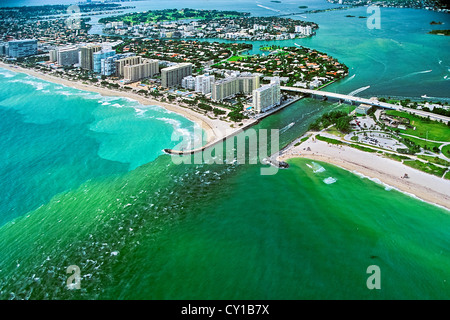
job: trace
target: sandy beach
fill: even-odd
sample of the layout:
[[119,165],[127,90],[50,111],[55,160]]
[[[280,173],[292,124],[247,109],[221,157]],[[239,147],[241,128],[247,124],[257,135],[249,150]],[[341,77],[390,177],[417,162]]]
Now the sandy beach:
[[[229,126],[233,123],[216,119],[212,119],[207,116],[186,108],[173,104],[165,103],[130,92],[120,91],[104,88],[89,84],[86,84],[79,81],[77,82],[64,79],[33,70],[8,65],[0,62],[0,67],[11,71],[23,73],[51,82],[82,90],[98,93],[104,96],[113,96],[130,98],[137,101],[143,105],[153,105],[160,106],[168,110],[176,113],[196,123],[205,131],[207,139],[206,146],[213,144],[217,141],[222,139],[232,131],[241,130],[238,128],[234,129]],[[246,119],[243,126],[247,126],[255,120]]]
[[[361,151],[350,147],[338,145],[332,145],[320,140],[313,139],[314,135],[298,146],[290,148],[284,152],[278,159],[284,161],[291,158],[301,157],[329,163],[335,165],[352,172],[357,172],[371,178],[376,178],[388,185],[396,188],[406,193],[412,194],[418,198],[428,202],[433,203],[446,208],[450,211],[450,180],[441,178],[409,167],[391,159],[384,158],[376,154]],[[402,178],[406,173],[409,178]]]

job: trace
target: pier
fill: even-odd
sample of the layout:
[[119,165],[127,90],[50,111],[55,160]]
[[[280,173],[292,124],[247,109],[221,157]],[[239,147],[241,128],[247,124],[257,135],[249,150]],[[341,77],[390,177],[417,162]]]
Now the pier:
[[285,102],[279,106],[275,107],[271,109],[266,112],[258,114],[253,120],[254,120],[246,125],[241,127],[237,129],[231,133],[221,138],[215,140],[209,143],[202,147],[190,150],[182,150],[164,149],[165,153],[173,155],[191,155],[200,152],[202,152],[208,148],[212,147],[244,131],[249,128],[258,123],[263,119],[273,114],[298,101],[304,97],[298,97],[293,99],[292,99]]

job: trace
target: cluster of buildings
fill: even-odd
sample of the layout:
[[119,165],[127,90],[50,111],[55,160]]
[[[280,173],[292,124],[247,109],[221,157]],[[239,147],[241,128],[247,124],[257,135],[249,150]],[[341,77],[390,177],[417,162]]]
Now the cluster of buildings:
[[[447,1],[441,0],[434,0],[412,1],[406,1],[390,0],[385,1],[377,1],[376,5],[380,7],[391,7],[408,8],[423,9],[441,12],[450,12],[446,5]],[[353,6],[363,6],[372,5],[375,1],[367,0],[326,0],[331,3],[348,5]]]
[[2,43],[0,43],[0,55],[6,56],[10,58],[20,58],[35,55],[38,53],[38,41],[35,39],[26,39],[22,40],[14,40]]
[[123,78],[126,82],[135,82],[143,79],[150,78],[161,73],[161,86],[165,88],[169,88],[177,86],[181,86],[183,78],[192,75],[193,64],[189,63],[180,63],[160,70],[160,64],[162,61],[155,59],[146,59],[133,53],[125,53],[117,54],[115,50],[111,49],[110,45],[104,46],[97,44],[88,44],[80,47],[76,46],[54,49],[49,52],[50,61],[55,62],[61,66],[75,66],[94,73],[106,76],[114,76],[119,78]]
[[240,40],[279,40],[292,39],[309,36],[313,35],[317,25],[313,24],[305,24],[297,25],[302,22],[289,19],[256,17],[247,17],[245,18],[232,18],[208,20],[202,22],[196,21],[170,21],[129,25],[121,21],[106,23],[104,31],[109,34],[124,35],[138,37],[165,38],[218,38]]
[[309,81],[299,81],[293,84],[294,87],[300,87],[308,89],[314,89],[323,85],[324,84],[329,82],[331,80],[330,79],[326,77],[321,77],[315,76]]
[[181,86],[186,89],[201,93],[205,95],[211,95],[211,100],[215,102],[220,102],[234,97],[239,94],[253,97],[252,107],[254,111],[258,113],[266,111],[280,104],[281,100],[280,79],[277,77],[273,77],[270,83],[260,87],[260,74],[234,72],[227,77],[216,81],[215,76],[207,74],[199,75],[195,77],[191,75],[184,77],[181,82]]
[[[155,59],[147,59],[132,52],[117,54],[113,47],[115,43],[90,43],[54,48],[49,49],[49,64],[53,64],[57,67],[64,66],[76,67],[98,75],[113,76],[122,79],[127,83],[154,77],[155,75],[160,74],[160,86],[167,89],[181,87],[210,97],[212,101],[220,103],[237,95],[241,95],[253,98],[253,111],[260,113],[280,104],[281,99],[280,88],[280,81],[278,77],[274,77],[269,84],[261,86],[260,81],[261,74],[257,73],[234,71],[222,74],[221,79],[217,79],[213,73],[207,73],[193,76],[194,64],[185,62],[181,63],[168,63],[169,67],[160,68],[166,61]],[[15,40],[0,44],[0,54],[15,58],[37,55],[37,40]]]
[[299,33],[305,36],[309,36],[313,34],[313,30],[311,26],[309,25],[304,26],[300,25],[299,26],[295,26],[295,33]]
[[159,72],[159,60],[145,59],[140,56],[136,56],[135,53],[129,53],[117,54],[115,50],[111,49],[110,45],[103,46],[96,44],[88,44],[81,46],[72,46],[50,50],[49,53],[50,61],[55,62],[60,66],[74,66],[79,67],[84,70],[91,71],[98,74],[106,76],[114,76],[123,78],[128,82],[134,82],[146,78],[152,77]]

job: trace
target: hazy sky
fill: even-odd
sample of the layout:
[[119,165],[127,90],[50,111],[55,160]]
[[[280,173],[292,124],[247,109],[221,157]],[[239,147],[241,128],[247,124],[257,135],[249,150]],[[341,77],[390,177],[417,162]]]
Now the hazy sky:
[[[80,0],[0,0],[0,7],[4,7],[25,6],[35,6],[49,4],[71,4],[80,2]],[[81,1],[84,2],[85,0]]]

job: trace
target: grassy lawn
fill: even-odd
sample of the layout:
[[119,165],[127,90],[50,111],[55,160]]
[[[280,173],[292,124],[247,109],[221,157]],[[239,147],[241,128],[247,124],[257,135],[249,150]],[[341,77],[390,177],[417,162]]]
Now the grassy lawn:
[[263,46],[265,47],[260,47],[260,50],[263,51],[273,51],[278,49],[278,47],[276,46]]
[[366,152],[375,153],[379,151],[376,150],[371,148],[365,147],[361,144],[357,143],[359,144],[350,144],[349,146],[356,149]]
[[386,153],[385,152],[384,157],[388,158],[401,162],[404,160],[410,159],[409,157],[405,156],[398,155],[394,154]]
[[420,158],[436,164],[443,165],[448,167],[450,166],[450,162],[440,158],[431,156],[419,155],[418,157]]
[[445,156],[450,158],[450,145],[447,145],[443,147],[441,151]]
[[331,110],[334,111],[341,111],[345,112],[349,114],[350,113],[354,110],[355,110],[357,106],[344,104],[341,104]]
[[334,126],[326,130],[326,132],[334,135],[339,137],[343,137],[346,135],[338,130],[334,127]]
[[444,178],[447,179],[449,179],[450,181],[450,171],[448,172],[447,172]]
[[340,145],[344,145],[344,143],[335,139],[327,138],[329,137],[324,137],[320,135],[316,135],[316,137],[317,139],[328,143]]
[[434,146],[438,147],[442,145],[442,143],[439,143],[431,142],[415,138],[408,136],[401,135],[402,137],[411,141],[423,148],[426,146],[427,146],[427,148],[431,150]]
[[407,118],[410,120],[410,124],[414,127],[416,127],[416,131],[412,129],[400,130],[400,133],[405,133],[423,138],[427,138],[427,132],[428,134],[428,139],[438,141],[450,141],[450,128],[445,124],[439,122],[433,121],[428,121],[420,118],[414,115],[411,115],[407,113],[394,110],[389,110],[385,112],[389,115],[392,115]]
[[402,163],[408,166],[419,170],[427,173],[442,177],[444,173],[447,170],[444,168],[438,167],[430,163],[424,163],[418,160],[413,160],[415,161],[405,161]]
[[309,135],[305,137],[304,137],[298,142],[294,144],[294,146],[298,146],[302,143],[309,139],[310,135]]
[[249,56],[247,55],[241,55],[239,56],[234,56],[230,57],[227,61],[231,61],[229,62],[236,61],[241,61],[245,58]]

